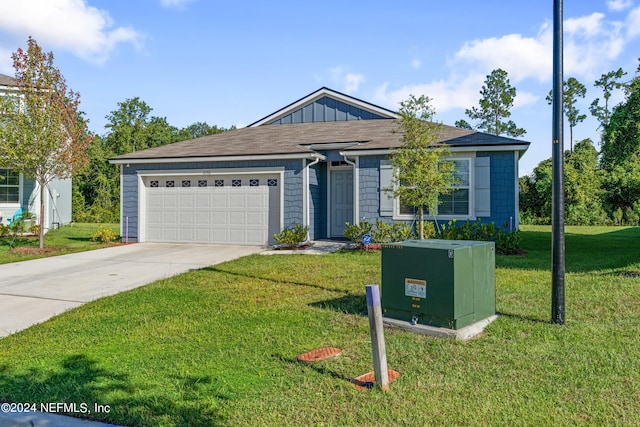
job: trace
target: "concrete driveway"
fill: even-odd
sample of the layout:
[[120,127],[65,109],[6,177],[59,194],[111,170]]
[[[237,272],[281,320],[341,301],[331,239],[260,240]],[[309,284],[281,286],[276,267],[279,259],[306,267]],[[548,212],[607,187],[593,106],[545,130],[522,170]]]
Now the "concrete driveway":
[[165,244],[160,243],[139,243],[73,254],[8,264],[0,265],[0,338],[42,322],[69,309],[99,298],[135,288],[157,280],[170,277],[194,269],[198,269],[254,253],[262,252],[266,248],[254,246]]

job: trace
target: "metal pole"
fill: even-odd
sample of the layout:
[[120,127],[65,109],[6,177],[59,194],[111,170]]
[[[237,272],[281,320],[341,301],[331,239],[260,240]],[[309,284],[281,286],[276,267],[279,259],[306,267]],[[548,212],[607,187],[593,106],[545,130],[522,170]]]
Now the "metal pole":
[[378,285],[366,285],[366,297],[370,327],[371,341],[374,365],[374,373],[376,385],[380,387],[382,391],[388,391],[389,387],[388,371],[384,335],[380,294]]
[[554,0],[553,37],[553,58],[552,135],[552,322],[558,324],[564,324],[565,320],[564,276],[565,272],[565,247],[564,224],[564,179],[563,172],[564,166],[563,109],[563,19],[562,0]]

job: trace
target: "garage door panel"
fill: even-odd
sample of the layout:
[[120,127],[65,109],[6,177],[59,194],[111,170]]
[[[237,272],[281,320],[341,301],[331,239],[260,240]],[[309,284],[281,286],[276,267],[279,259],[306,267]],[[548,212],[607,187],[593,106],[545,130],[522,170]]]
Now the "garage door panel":
[[260,174],[252,175],[241,175],[213,176],[206,179],[178,176],[169,178],[157,177],[145,179],[146,193],[146,241],[246,244],[267,244],[271,236],[279,231],[280,221],[280,188],[276,186],[280,181],[277,176]]
[[198,194],[195,196],[196,200],[196,207],[199,208],[209,208],[213,205],[211,204],[212,200],[210,194]]
[[180,208],[194,208],[196,204],[195,201],[195,194],[180,194],[179,198]]
[[174,225],[178,223],[178,212],[176,211],[165,211],[162,216],[164,225],[165,224],[172,225]]
[[162,201],[162,205],[165,209],[168,208],[177,208],[178,206],[178,198],[176,194],[164,194],[163,197]]
[[195,213],[195,217],[196,225],[201,226],[208,226],[212,224],[212,216],[210,212],[204,211],[202,212],[197,212]]
[[214,194],[212,199],[213,201],[212,207],[216,208],[226,208],[228,207],[227,194]]
[[243,211],[231,211],[228,215],[228,224],[232,226],[241,225],[246,224],[246,213]]
[[228,199],[228,206],[233,209],[242,208],[244,208],[246,204],[246,196],[243,194],[229,194]]
[[263,226],[267,224],[267,222],[265,216],[262,212],[247,212],[246,215],[246,225]]

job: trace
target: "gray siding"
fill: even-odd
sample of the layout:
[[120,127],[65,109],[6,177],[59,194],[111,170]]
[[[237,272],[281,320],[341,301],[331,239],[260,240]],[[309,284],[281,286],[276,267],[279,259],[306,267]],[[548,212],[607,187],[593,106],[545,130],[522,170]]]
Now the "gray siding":
[[284,213],[284,227],[290,227],[297,223],[303,224],[303,218],[302,163],[300,159],[289,160],[226,162],[202,162],[167,164],[154,164],[134,165],[122,168],[122,216],[121,220],[123,231],[127,217],[129,226],[129,239],[134,241],[138,239],[139,231],[138,204],[139,200],[137,171],[149,170],[170,170],[175,171],[186,170],[245,168],[268,167],[285,167],[283,188],[284,204],[282,208]]
[[301,123],[324,122],[340,121],[359,120],[386,119],[387,118],[371,112],[337,100],[333,98],[325,96],[277,120],[271,122],[268,124],[284,124]]

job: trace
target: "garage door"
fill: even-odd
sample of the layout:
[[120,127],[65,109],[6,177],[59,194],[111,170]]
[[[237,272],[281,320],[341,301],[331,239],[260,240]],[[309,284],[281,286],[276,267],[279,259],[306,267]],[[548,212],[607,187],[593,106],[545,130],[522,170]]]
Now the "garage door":
[[158,242],[250,244],[264,245],[270,243],[271,236],[279,231],[280,223],[279,175],[257,175],[188,176],[145,177],[143,181],[146,188],[146,241]]

